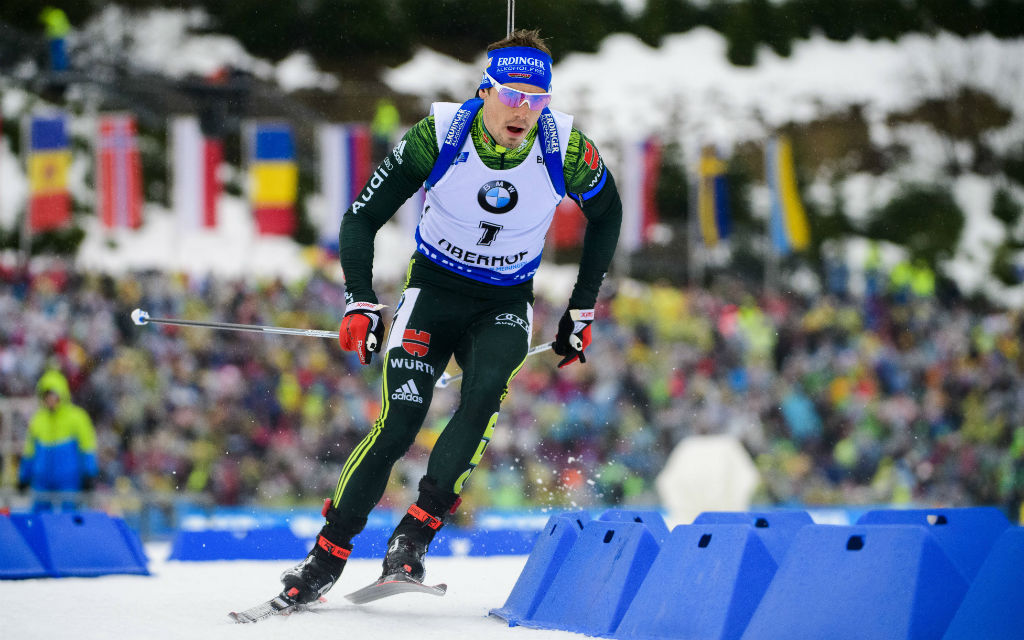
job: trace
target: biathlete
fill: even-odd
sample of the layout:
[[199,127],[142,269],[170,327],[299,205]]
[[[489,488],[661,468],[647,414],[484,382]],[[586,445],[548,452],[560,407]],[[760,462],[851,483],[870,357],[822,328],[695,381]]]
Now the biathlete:
[[[351,539],[365,527],[368,515],[381,498],[394,463],[409,449],[427,414],[434,384],[453,355],[464,372],[459,406],[433,447],[417,498],[390,537],[381,576],[421,582],[424,576],[423,558],[433,538],[460,501],[459,494],[482,457],[493,432],[509,383],[524,364],[532,333],[533,278],[539,266],[545,238],[557,205],[566,194],[580,204],[587,222],[578,276],[552,345],[562,366],[585,359],[598,291],[616,246],[623,211],[616,186],[594,143],[572,126],[573,117],[550,109],[553,59],[537,31],[518,30],[488,47],[488,61],[476,97],[463,104],[435,103],[430,115],[413,126],[380,165],[342,219],[339,249],[346,283],[346,311],[340,327],[341,347],[355,352],[364,366],[384,347],[382,410],[364,439],[352,450],[324,512],[326,521],[306,559],[284,573],[282,598],[295,603],[310,603],[331,588],[340,575],[352,548]],[[374,234],[416,190],[425,185],[427,191],[403,294],[395,311],[386,343],[382,308],[372,287]]]

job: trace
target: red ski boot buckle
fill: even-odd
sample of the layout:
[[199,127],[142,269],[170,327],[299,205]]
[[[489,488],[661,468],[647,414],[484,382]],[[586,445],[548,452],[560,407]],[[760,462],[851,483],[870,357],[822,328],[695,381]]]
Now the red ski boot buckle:
[[441,519],[434,516],[413,503],[408,509],[408,513],[421,522],[425,524],[430,528],[436,531],[440,529],[443,523]]

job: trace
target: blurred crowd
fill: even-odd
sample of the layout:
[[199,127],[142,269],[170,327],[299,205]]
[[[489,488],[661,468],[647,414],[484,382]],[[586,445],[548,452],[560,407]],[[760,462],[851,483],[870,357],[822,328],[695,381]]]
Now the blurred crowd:
[[[1017,514],[1024,489],[1024,356],[1021,352],[1024,315],[884,283],[867,296],[764,294],[727,279],[707,290],[611,279],[605,286],[586,364],[557,369],[550,353],[532,357],[513,382],[490,447],[466,488],[466,507],[583,507],[613,504],[655,504],[654,480],[675,445],[691,434],[729,433],[741,439],[763,477],[756,503],[807,505],[855,504],[1000,505]],[[304,282],[248,282],[144,272],[121,278],[75,271],[58,263],[24,278],[15,269],[0,272],[0,397],[31,396],[44,369],[55,365],[68,377],[75,402],[89,412],[97,431],[101,495],[128,496],[147,491],[210,494],[218,504],[313,505],[331,492],[347,454],[364,435],[380,409],[379,359],[365,368],[330,340],[132,323],[130,311],[142,307],[152,316],[335,330],[344,305],[344,286],[319,272]],[[458,386],[435,390],[429,416],[409,456],[397,464],[383,504],[404,508],[425,468],[427,453],[458,401]],[[565,301],[536,300],[534,343],[552,338]],[[400,291],[397,284],[379,295],[393,309]]]

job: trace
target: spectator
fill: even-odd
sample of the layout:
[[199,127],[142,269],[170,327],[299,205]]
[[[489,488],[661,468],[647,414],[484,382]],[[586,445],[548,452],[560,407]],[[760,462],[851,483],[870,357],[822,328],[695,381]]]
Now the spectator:
[[[52,369],[45,372],[37,384],[37,392],[43,404],[31,419],[20,465],[18,487],[23,491],[31,487],[36,493],[65,492],[69,493],[92,490],[98,473],[96,436],[92,422],[85,411],[71,402],[69,385],[66,378],[57,370]],[[52,510],[54,501],[45,495],[39,495],[34,504],[33,511]],[[74,508],[74,500],[65,499],[61,507],[66,510]]]
[[400,125],[400,114],[394,103],[389,98],[383,98],[377,101],[374,117],[371,122],[370,128],[373,147],[373,162],[378,163],[387,155],[395,144]]
[[51,71],[58,72],[67,71],[70,67],[66,44],[67,35],[70,31],[70,24],[64,11],[47,5],[41,12],[39,18],[44,25],[45,35],[48,41],[50,66]]

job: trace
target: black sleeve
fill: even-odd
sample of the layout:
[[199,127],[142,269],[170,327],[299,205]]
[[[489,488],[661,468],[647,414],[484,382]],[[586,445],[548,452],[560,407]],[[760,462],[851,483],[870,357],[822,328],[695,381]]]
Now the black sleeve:
[[587,221],[578,276],[569,303],[569,308],[592,309],[596,302],[600,286],[612,260],[618,239],[622,217],[622,204],[612,174],[605,167],[606,181],[600,192],[582,203],[582,209]]
[[613,177],[605,164],[595,143],[574,127],[571,133],[567,149],[564,170],[568,195],[580,205],[587,222],[579,271],[569,304],[570,308],[590,309],[594,307],[600,286],[612,260],[618,239],[622,216],[622,205]]
[[394,149],[378,166],[362,191],[343,216],[339,236],[340,258],[346,285],[346,299],[349,303],[356,301],[379,302],[372,287],[372,269],[374,254],[374,238],[381,226],[390,219],[406,200],[420,188],[429,174],[438,153],[432,117],[428,117],[413,126]]

